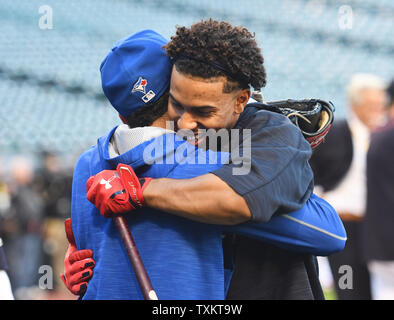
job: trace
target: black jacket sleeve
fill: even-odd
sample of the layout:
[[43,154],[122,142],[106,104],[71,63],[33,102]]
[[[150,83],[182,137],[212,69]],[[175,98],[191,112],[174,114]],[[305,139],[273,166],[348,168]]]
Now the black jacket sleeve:
[[346,120],[340,120],[335,122],[330,131],[327,135],[324,142],[314,149],[310,162],[314,174],[315,184],[321,186],[324,190],[326,192],[334,189],[343,178],[349,169],[353,158],[353,147],[351,133],[348,124]]

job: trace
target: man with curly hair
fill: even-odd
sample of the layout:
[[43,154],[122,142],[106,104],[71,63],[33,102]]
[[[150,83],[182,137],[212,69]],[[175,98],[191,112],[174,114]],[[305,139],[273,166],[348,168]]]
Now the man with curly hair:
[[[265,222],[275,215],[292,212],[301,208],[313,193],[313,174],[308,162],[311,154],[311,148],[298,129],[285,116],[259,109],[258,104],[248,104],[251,96],[251,88],[258,90],[265,86],[266,80],[263,57],[253,35],[246,29],[210,19],[194,24],[190,28],[178,27],[176,34],[166,46],[167,55],[173,60],[168,109],[168,115],[176,124],[178,129],[187,129],[193,132],[199,144],[202,138],[198,134],[200,129],[239,129],[240,141],[244,141],[242,129],[249,129],[251,133],[249,142],[251,146],[250,169],[246,174],[234,175],[234,170],[240,166],[237,158],[232,157],[230,162],[213,172],[189,179],[156,178],[145,184],[143,190],[132,182],[138,202],[150,207],[196,221],[214,224],[230,225],[248,221]],[[234,255],[235,269],[227,299],[323,299],[322,291],[318,280],[315,256],[291,252],[245,237],[237,236],[225,240],[226,245],[231,245]],[[240,143],[238,155],[247,153],[248,144]],[[116,205],[110,206],[117,212],[122,212],[121,207],[116,211]],[[100,207],[101,203],[95,203],[96,207]]]
[[[313,188],[313,176],[308,160],[312,151],[301,135],[284,116],[259,110],[254,104],[247,104],[251,95],[251,88],[258,90],[266,85],[266,76],[263,57],[253,35],[246,28],[233,26],[226,22],[219,22],[211,19],[194,24],[190,28],[178,27],[176,34],[166,46],[167,54],[174,62],[171,80],[168,111],[171,119],[175,120],[180,129],[189,129],[197,134],[198,129],[213,128],[241,129],[251,129],[251,171],[245,175],[233,175],[233,169],[238,166],[234,161],[209,174],[187,180],[172,181],[167,179],[156,179],[145,188],[144,197],[148,206],[211,223],[237,223],[249,220],[256,221],[267,221],[274,215],[299,209],[311,195]],[[234,254],[235,269],[228,295],[228,299],[310,299],[323,298],[317,277],[315,257],[292,253],[246,237],[237,236],[232,239]]]

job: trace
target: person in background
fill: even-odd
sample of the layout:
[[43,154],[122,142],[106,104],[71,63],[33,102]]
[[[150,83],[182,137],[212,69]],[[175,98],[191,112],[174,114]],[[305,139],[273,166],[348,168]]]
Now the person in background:
[[[0,300],[12,300],[14,299],[8,274],[8,264],[7,264],[3,246],[3,241],[1,237],[0,238]],[[4,216],[10,207],[10,198],[7,185],[3,180],[2,173],[1,158],[0,161],[0,235],[2,234],[2,224]]]
[[0,300],[14,300],[10,282],[7,271],[8,271],[8,266],[6,260],[6,259],[3,248],[3,242],[1,238],[0,239]]
[[[33,187],[43,201],[43,229],[44,249],[48,263],[54,270],[54,274],[58,274],[62,272],[63,268],[64,256],[67,249],[68,243],[64,236],[64,219],[70,215],[71,201],[72,177],[72,171],[61,165],[61,161],[56,153],[44,150],[41,154],[41,162],[39,170],[35,173],[35,177]],[[64,295],[68,295],[68,291],[64,288],[63,284],[59,278],[55,277],[56,280],[54,286],[55,292]]]
[[8,184],[10,195],[10,207],[2,221],[2,225],[4,244],[4,249],[9,267],[9,275],[13,291],[17,299],[26,299],[28,295],[28,291],[37,287],[39,278],[38,268],[43,264],[42,221],[43,205],[41,199],[31,186],[34,180],[34,171],[31,162],[26,157],[18,157],[12,161],[10,175]]
[[[347,95],[349,106],[347,119],[336,120],[324,143],[316,149],[312,155],[310,162],[315,178],[315,184],[320,191],[320,195],[334,207],[341,217],[348,235],[348,241],[343,251],[332,255],[328,257],[334,281],[334,285],[339,300],[362,300],[371,298],[369,280],[369,274],[367,266],[363,258],[362,241],[362,224],[366,209],[366,159],[371,133],[385,122],[385,87],[383,81],[374,75],[368,74],[356,74],[352,78],[347,88]],[[351,266],[353,275],[352,288],[339,288],[339,279],[343,275],[339,273],[340,267],[345,265]]]
[[370,274],[372,299],[377,300],[394,300],[394,231],[394,168],[393,164],[394,156],[394,79],[387,89],[388,97],[388,115],[389,117],[387,125],[372,136],[370,147],[367,157],[367,207],[364,226],[365,254]]

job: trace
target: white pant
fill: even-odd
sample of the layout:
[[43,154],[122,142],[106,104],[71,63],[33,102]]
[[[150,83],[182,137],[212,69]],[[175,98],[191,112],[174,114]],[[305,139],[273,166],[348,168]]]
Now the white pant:
[[394,300],[394,261],[372,261],[368,263],[368,268],[370,272],[372,300]]
[[319,268],[319,279],[324,290],[325,289],[330,289],[334,287],[334,281],[331,269],[327,257],[319,256],[317,257]]
[[4,270],[0,270],[0,300],[14,300],[13,293],[12,295],[11,285],[7,274]]

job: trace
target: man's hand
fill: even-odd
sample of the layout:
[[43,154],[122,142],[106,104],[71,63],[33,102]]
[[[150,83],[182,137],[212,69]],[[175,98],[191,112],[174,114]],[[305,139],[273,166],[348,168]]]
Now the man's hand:
[[104,170],[89,178],[87,182],[87,199],[94,204],[103,216],[108,218],[112,216],[112,214],[121,214],[145,206],[145,202],[143,196],[143,192],[146,187],[152,178],[138,178],[130,166],[123,164],[118,164],[117,170]]
[[87,291],[88,282],[91,278],[93,274],[93,269],[95,265],[95,261],[93,259],[93,254],[92,250],[77,250],[71,224],[71,219],[69,218],[65,220],[65,229],[67,238],[69,242],[69,246],[65,256],[64,265],[64,274],[60,275],[66,287],[75,295],[82,295]]

